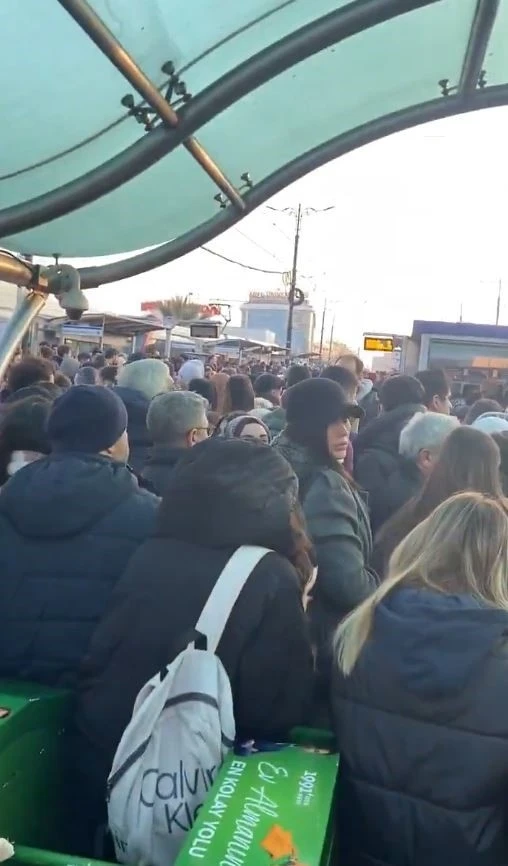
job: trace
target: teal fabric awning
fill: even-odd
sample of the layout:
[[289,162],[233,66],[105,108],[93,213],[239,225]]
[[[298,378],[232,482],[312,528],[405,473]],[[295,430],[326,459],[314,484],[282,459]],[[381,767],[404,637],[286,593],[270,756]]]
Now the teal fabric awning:
[[[205,242],[302,174],[364,143],[427,120],[508,103],[508,0],[249,0],[22,0],[4,0],[0,3],[2,132],[0,140],[0,239],[3,246],[29,254],[92,257],[157,247],[123,262],[83,271],[83,286],[115,280],[163,263]],[[138,91],[138,71],[173,110],[164,118]]]

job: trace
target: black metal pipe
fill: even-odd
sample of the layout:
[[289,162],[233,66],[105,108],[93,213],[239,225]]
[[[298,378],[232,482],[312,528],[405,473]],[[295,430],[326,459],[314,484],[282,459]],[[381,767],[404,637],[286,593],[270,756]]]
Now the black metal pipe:
[[462,67],[458,88],[459,95],[470,94],[476,90],[482,70],[488,45],[495,23],[500,4],[499,0],[477,0],[477,4]]
[[[478,91],[466,99],[456,96],[441,98],[379,118],[329,140],[299,157],[270,175],[246,194],[247,212],[251,212],[273,196],[311,171],[359,147],[412,127],[454,115],[508,104],[508,84]],[[216,216],[178,238],[135,256],[105,265],[80,268],[81,287],[85,289],[135,276],[168,263],[207,243],[242,219],[232,210],[222,211]]]
[[[154,84],[144,73],[129,53],[113,34],[86,0],[58,0],[61,6],[67,11],[86,34],[153,110],[166,126],[173,129],[179,126],[179,117]],[[187,150],[232,204],[240,210],[244,209],[243,199],[236,188],[227,178],[213,159],[196,139],[190,137],[182,143]]]
[[191,100],[179,114],[181,120],[177,129],[171,130],[162,125],[102,165],[56,189],[16,205],[0,210],[0,237],[5,238],[65,215],[102,197],[143,172],[169,153],[211,119],[250,92],[295,64],[329,46],[371,27],[415,9],[435,3],[442,0],[357,0],[307,24],[303,27],[272,44],[227,73]]

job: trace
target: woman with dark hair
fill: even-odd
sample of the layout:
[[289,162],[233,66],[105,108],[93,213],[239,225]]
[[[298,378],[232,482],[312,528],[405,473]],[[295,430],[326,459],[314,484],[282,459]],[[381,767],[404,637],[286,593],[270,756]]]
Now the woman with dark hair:
[[225,389],[225,395],[222,410],[224,415],[239,411],[247,413],[253,410],[255,406],[255,394],[252,382],[248,376],[238,374],[230,376]]
[[347,453],[351,421],[362,416],[362,410],[355,404],[348,401],[342,388],[336,382],[323,378],[305,380],[287,391],[286,414],[287,424],[285,430],[274,443],[274,447],[287,459],[298,477],[300,488],[300,498],[317,557],[318,573],[310,615],[318,651],[318,659],[323,688],[327,688],[331,662],[333,634],[339,622],[377,587],[377,577],[368,565],[372,550],[372,541],[367,510],[352,481],[342,466]]
[[216,438],[189,448],[174,470],[160,508],[156,535],[140,547],[117,586],[109,612],[96,631],[82,667],[81,697],[77,720],[79,728],[101,770],[103,787],[118,743],[131,715],[136,695],[147,680],[167,666],[188,643],[207,599],[230,556],[242,545],[259,545],[269,550],[251,574],[239,596],[217,651],[231,682],[237,734],[239,738],[278,739],[306,720],[313,684],[313,656],[303,603],[313,576],[310,543],[304,532],[295,475],[286,461],[272,449],[241,440]]
[[501,460],[499,447],[491,436],[473,428],[462,425],[448,435],[443,444],[431,472],[419,493],[415,496],[383,526],[376,537],[372,563],[381,577],[385,574],[391,554],[407,535],[433,512],[437,506],[453,495],[463,491],[474,491],[498,498],[503,498],[500,470]]
[[210,411],[215,412],[217,411],[217,392],[212,380],[209,380],[201,378],[195,378],[190,381],[188,385],[188,390],[198,394],[204,398],[208,403],[208,407]]
[[32,462],[50,453],[50,446],[46,432],[46,425],[52,406],[52,401],[37,397],[28,397],[6,407],[0,418],[0,485],[5,484],[15,472]]
[[234,438],[247,439],[269,445],[271,437],[270,432],[266,424],[262,420],[251,415],[238,412],[224,417],[219,423],[217,427],[217,434],[228,439]]

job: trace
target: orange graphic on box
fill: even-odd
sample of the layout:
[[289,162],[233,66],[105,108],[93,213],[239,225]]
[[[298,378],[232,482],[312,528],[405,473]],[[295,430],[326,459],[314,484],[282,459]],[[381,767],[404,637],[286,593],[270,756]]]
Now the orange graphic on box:
[[291,832],[285,830],[278,825],[274,825],[261,843],[261,847],[265,850],[272,860],[272,866],[304,866],[298,858]]

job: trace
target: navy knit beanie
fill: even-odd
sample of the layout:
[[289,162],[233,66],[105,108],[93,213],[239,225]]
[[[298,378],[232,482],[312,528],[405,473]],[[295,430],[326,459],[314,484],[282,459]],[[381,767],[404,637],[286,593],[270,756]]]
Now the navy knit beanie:
[[123,402],[111,389],[98,386],[85,385],[72,387],[54,402],[48,421],[47,433],[53,451],[69,451],[92,454],[98,454],[115,444],[127,428],[127,412]]

